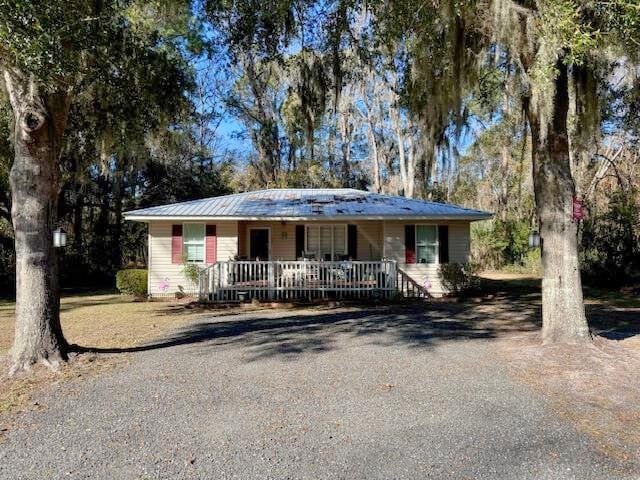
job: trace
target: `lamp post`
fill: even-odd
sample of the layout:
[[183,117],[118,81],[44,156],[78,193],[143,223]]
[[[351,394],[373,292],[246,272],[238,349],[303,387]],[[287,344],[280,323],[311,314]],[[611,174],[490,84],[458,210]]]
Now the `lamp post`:
[[59,248],[64,247],[66,246],[67,236],[66,231],[62,228],[60,227],[53,231],[53,243],[54,247]]
[[539,232],[534,230],[530,234],[528,238],[529,247],[533,249],[534,248],[539,248],[541,245],[541,238]]

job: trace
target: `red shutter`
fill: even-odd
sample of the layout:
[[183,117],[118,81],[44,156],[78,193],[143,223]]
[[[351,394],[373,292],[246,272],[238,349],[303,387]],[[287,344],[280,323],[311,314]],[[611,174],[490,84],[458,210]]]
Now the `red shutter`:
[[415,226],[416,225],[405,225],[405,263],[410,264],[416,263]]
[[183,261],[183,250],[182,225],[172,225],[171,255],[173,265],[174,264],[181,264]]
[[217,240],[216,225],[211,225],[207,224],[206,227],[206,237],[205,246],[206,256],[205,263],[210,264],[217,262]]

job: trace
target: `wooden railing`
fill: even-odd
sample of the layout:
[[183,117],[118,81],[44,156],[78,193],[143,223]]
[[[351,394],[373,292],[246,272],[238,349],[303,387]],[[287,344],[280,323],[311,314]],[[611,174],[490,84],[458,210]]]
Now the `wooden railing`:
[[265,300],[270,299],[277,300],[303,298],[331,298],[390,297],[396,292],[397,264],[392,260],[375,261],[229,261],[217,262],[202,270],[199,279],[199,295],[201,301],[235,301],[254,298]]
[[431,295],[426,288],[417,282],[406,272],[399,268],[397,268],[397,275],[396,284],[397,290],[403,297],[410,298],[417,298],[415,297],[426,298],[431,297]]

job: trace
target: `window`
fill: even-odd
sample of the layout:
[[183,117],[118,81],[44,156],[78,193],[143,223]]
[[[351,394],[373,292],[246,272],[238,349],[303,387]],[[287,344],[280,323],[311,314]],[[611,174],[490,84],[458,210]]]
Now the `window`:
[[416,249],[417,263],[437,263],[438,241],[437,226],[433,225],[416,225]]
[[306,244],[305,251],[309,253],[314,253],[317,259],[332,260],[338,260],[347,253],[347,249],[346,240],[347,242],[346,225],[307,225],[305,234]]
[[205,232],[205,224],[184,224],[183,229],[183,252],[186,262],[204,262]]

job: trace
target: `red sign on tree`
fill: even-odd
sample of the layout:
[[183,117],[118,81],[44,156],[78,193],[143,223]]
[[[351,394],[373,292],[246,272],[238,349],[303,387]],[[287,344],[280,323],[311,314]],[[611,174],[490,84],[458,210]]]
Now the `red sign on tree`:
[[572,220],[579,221],[585,218],[585,210],[583,201],[577,197],[573,196],[572,213]]

